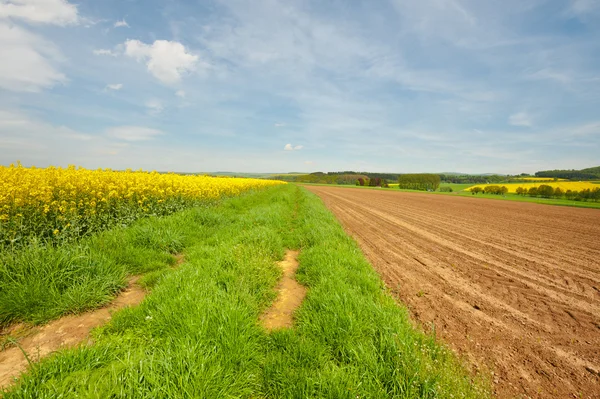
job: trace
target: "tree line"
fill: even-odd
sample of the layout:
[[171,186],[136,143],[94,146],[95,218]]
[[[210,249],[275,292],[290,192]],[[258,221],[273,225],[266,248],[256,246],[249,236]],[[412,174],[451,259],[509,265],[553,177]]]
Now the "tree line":
[[437,190],[440,184],[441,180],[440,175],[436,174],[403,174],[398,177],[399,187],[400,189],[423,190],[429,190],[433,191]]
[[491,185],[483,188],[479,187],[475,187],[471,189],[471,194],[476,195],[480,193],[489,194],[500,195],[504,195],[508,193],[508,188],[505,186]]
[[591,180],[600,179],[600,165],[599,167],[595,167],[578,170],[554,170],[540,171],[535,173],[535,177],[545,177],[558,178],[572,180]]
[[580,191],[572,190],[564,190],[559,187],[553,187],[546,185],[541,185],[538,187],[532,187],[528,189],[524,187],[518,187],[516,191],[518,195],[534,197],[551,198],[559,199],[564,198],[568,200],[581,201],[592,201],[596,202],[600,201],[600,187],[592,189],[585,189]]
[[465,175],[443,174],[439,174],[440,178],[442,182],[446,183],[467,184],[481,184],[498,183],[506,181],[507,177],[500,175]]

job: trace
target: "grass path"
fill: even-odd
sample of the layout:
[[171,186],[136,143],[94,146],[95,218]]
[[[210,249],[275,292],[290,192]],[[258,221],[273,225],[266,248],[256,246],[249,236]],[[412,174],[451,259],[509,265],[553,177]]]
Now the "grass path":
[[[406,310],[396,304],[353,240],[347,236],[339,224],[318,198],[295,185],[287,185],[227,200],[217,207],[192,209],[170,217],[146,222],[149,230],[154,223],[172,223],[173,235],[180,237],[186,261],[179,269],[164,271],[153,277],[152,290],[140,306],[118,312],[109,324],[94,332],[95,345],[65,350],[40,362],[9,391],[4,393],[5,398],[48,398],[52,397],[127,398],[358,398],[480,398],[488,396],[482,384],[473,380],[451,353],[411,326]],[[308,288],[306,299],[297,311],[294,328],[268,332],[260,324],[259,317],[275,298],[275,287],[281,273],[275,262],[282,259],[286,249],[301,250],[296,278]]]

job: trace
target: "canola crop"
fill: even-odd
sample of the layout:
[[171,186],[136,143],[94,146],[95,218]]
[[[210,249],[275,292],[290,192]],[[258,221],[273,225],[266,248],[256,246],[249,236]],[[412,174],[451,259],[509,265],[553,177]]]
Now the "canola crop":
[[567,190],[576,191],[580,191],[588,189],[593,190],[596,188],[600,187],[600,185],[589,182],[583,182],[561,181],[556,182],[552,181],[553,182],[533,183],[527,183],[491,184],[475,185],[466,189],[467,191],[471,191],[473,188],[478,187],[485,189],[486,186],[503,186],[507,187],[509,193],[516,193],[517,188],[521,187],[528,189],[534,187],[538,187],[543,184],[554,188],[558,187],[562,190],[566,192]]
[[543,182],[562,181],[567,181],[564,179],[558,179],[547,177],[521,177],[521,178],[514,179],[517,180],[528,181]]
[[188,207],[211,203],[221,198],[239,195],[249,190],[254,190],[285,183],[280,181],[239,178],[227,178],[191,175],[166,174],[140,171],[115,171],[108,169],[89,170],[72,166],[65,168],[56,167],[38,168],[12,164],[8,167],[0,166],[0,246],[21,245],[34,240],[49,240],[55,242],[78,237],[115,226],[128,224],[141,217],[166,215]]

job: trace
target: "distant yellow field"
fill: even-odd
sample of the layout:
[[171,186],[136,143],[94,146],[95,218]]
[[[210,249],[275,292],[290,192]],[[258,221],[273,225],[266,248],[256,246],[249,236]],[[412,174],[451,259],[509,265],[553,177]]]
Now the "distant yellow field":
[[560,182],[528,183],[491,184],[475,185],[470,187],[465,190],[470,191],[475,187],[479,187],[483,189],[487,186],[506,186],[510,193],[516,193],[517,187],[523,187],[528,189],[532,187],[538,187],[543,184],[548,185],[554,188],[559,187],[564,191],[570,190],[575,191],[579,191],[587,189],[593,189],[598,187],[600,185],[589,182],[581,182],[559,181]]
[[[535,177],[521,177],[523,178],[518,178],[515,180],[532,181],[554,181],[554,178]],[[557,179],[557,181],[565,181],[565,179]]]

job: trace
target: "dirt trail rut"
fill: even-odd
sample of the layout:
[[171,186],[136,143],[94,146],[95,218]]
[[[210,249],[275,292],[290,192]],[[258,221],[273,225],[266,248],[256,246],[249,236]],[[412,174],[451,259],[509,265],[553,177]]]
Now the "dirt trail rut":
[[273,304],[261,317],[262,325],[268,330],[272,330],[284,328],[289,328],[293,326],[293,313],[301,304],[306,294],[306,288],[300,284],[295,279],[295,273],[299,265],[297,259],[299,252],[288,250],[283,261],[277,263],[283,271],[283,276],[276,289],[278,293],[278,297]]
[[15,346],[10,347],[0,353],[0,387],[11,385],[14,379],[27,369],[28,362],[22,351],[26,352],[30,360],[34,362],[62,348],[75,346],[87,339],[91,330],[107,322],[114,311],[129,306],[135,306],[143,300],[146,292],[140,286],[136,285],[137,278],[133,278],[130,282],[128,288],[106,307],[79,315],[67,316],[49,323],[41,327],[28,331],[18,331],[19,327],[13,328],[11,335],[18,335],[26,333],[26,337],[19,341],[20,348]]
[[600,398],[600,210],[539,205],[535,204],[426,194],[311,186],[306,188],[319,195],[361,247],[393,293],[408,306],[414,318],[426,329],[435,326],[436,334],[457,351],[467,357],[476,370],[493,370],[494,387],[498,397],[565,398]]

